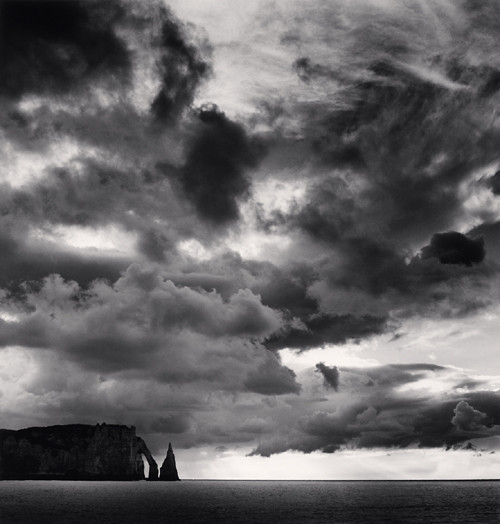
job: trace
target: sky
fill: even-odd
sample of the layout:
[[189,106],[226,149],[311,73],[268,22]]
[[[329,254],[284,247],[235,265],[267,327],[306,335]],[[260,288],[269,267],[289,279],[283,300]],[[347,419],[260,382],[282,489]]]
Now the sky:
[[0,13],[0,426],[9,429],[57,424],[105,422],[134,425],[161,464],[171,441],[181,478],[386,479],[499,478],[500,466],[500,119],[500,4],[495,0],[151,0],[3,0]]

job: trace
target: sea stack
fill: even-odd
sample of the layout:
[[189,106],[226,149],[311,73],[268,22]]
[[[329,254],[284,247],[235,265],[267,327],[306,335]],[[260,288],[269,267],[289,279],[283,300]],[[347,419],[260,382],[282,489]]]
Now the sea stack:
[[175,456],[172,447],[171,443],[169,443],[167,454],[165,459],[160,469],[160,474],[159,481],[180,481],[176,467]]

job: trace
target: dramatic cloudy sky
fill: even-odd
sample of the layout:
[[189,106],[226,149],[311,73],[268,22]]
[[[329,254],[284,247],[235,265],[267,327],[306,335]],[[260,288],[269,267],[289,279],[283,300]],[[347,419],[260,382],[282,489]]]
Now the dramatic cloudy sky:
[[500,470],[500,379],[500,5],[497,0],[181,0],[169,2],[3,0],[0,7],[0,426],[14,429],[37,425],[109,422],[135,425],[160,462],[172,440],[181,476],[213,478],[496,478]]

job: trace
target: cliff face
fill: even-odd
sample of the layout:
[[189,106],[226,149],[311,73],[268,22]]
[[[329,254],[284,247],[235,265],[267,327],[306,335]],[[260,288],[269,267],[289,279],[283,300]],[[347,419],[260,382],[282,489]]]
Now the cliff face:
[[169,445],[166,457],[160,469],[160,480],[165,481],[180,481],[176,467],[175,456],[170,442]]
[[143,440],[136,436],[135,427],[131,426],[98,424],[97,426],[83,425],[72,425],[28,428],[16,431],[10,430],[0,430],[0,479],[59,479],[92,480],[139,480],[144,478],[144,469],[142,454],[146,457],[150,466],[149,480],[157,480],[158,472],[157,465]]

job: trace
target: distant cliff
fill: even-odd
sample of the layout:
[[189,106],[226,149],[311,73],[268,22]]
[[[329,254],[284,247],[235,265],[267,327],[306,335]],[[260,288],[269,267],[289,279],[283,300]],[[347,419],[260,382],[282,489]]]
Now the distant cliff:
[[136,429],[132,426],[99,424],[95,426],[78,424],[28,428],[19,430],[0,430],[0,479],[51,479],[86,480],[144,480],[144,466],[142,456],[146,458],[150,467],[149,480],[158,480],[158,467],[144,441],[136,435]]
[[166,457],[160,469],[160,481],[179,481],[180,479],[177,471],[175,459],[171,443],[169,445]]

